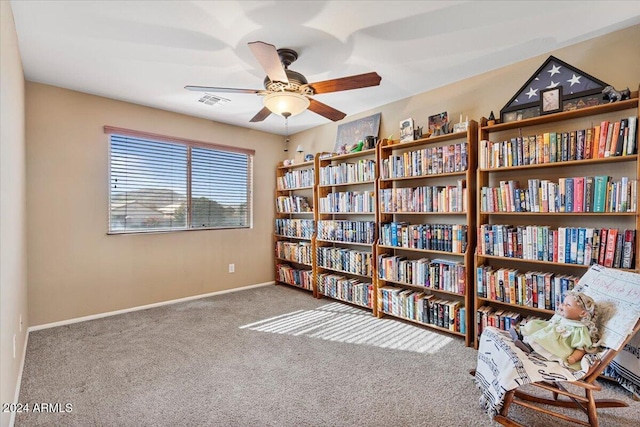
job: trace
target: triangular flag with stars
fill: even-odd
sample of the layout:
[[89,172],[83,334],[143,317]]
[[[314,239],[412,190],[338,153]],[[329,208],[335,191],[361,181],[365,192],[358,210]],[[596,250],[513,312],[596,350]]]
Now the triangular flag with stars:
[[562,87],[562,99],[565,104],[573,99],[583,98],[592,95],[600,94],[608,84],[554,57],[550,56],[525,84],[524,84],[501,110],[501,117],[504,121],[505,113],[517,111],[534,109],[540,107],[540,92],[551,88]]

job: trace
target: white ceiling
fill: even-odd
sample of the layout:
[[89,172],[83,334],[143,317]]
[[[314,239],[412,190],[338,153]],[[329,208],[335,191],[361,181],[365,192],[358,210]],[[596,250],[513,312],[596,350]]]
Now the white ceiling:
[[[262,107],[262,98],[254,94],[217,93],[231,101],[221,106],[208,106],[198,102],[202,94],[185,90],[184,85],[261,89],[265,73],[247,46],[248,41],[261,41],[296,50],[300,57],[290,68],[303,74],[312,82],[375,71],[382,77],[381,86],[315,96],[317,100],[346,113],[345,122],[354,114],[594,37],[640,23],[640,1],[238,1],[53,1],[11,0],[25,75],[28,80],[277,134],[284,134],[284,118],[272,114],[262,123],[248,123]],[[327,119],[308,110],[289,120],[289,132],[294,133],[327,123]]]

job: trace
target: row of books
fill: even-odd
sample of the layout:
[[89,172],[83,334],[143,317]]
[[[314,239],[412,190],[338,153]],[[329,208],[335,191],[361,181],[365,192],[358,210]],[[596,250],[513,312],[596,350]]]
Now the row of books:
[[517,305],[550,310],[556,310],[564,300],[568,291],[572,290],[579,280],[577,276],[555,274],[550,272],[535,272],[529,271],[522,273],[516,269],[502,268],[495,270],[490,266],[483,265],[476,268],[476,291],[478,296],[501,302]]
[[386,286],[380,288],[378,305],[378,309],[382,312],[399,317],[416,321],[422,323],[436,326],[453,331],[462,333],[466,333],[466,310],[460,301],[454,301],[438,298],[433,295],[428,295],[422,292]]
[[521,136],[498,142],[483,140],[479,142],[479,168],[484,169],[559,162],[577,160],[584,160],[636,154],[637,147],[637,116],[633,116],[613,122],[604,121],[592,128],[563,132],[550,132],[527,136]]
[[513,180],[499,182],[499,187],[481,187],[481,206],[482,212],[636,212],[637,206],[637,180],[624,177],[614,181],[610,176],[601,175],[599,176],[587,176],[564,178],[559,178],[557,183],[544,179],[529,179],[527,188],[520,188],[520,182]]
[[318,291],[322,294],[337,299],[353,303],[364,307],[373,308],[373,283],[363,282],[357,279],[349,278],[335,274],[323,273],[318,276]]
[[499,225],[484,224],[477,228],[478,232],[478,254],[568,264],[588,265],[597,264],[615,268],[630,268],[634,265],[635,249],[635,230],[630,229],[622,230],[615,228],[607,228],[559,227],[556,231],[547,226],[530,225],[526,226]]
[[376,224],[372,221],[359,221],[337,220],[320,220],[317,225],[318,231],[317,235],[318,239],[325,240],[348,243],[352,243],[373,244],[376,236]]
[[308,290],[312,290],[312,270],[302,270],[296,269],[287,264],[278,264],[277,267],[278,280],[281,282]]
[[312,247],[310,242],[298,242],[276,241],[276,257],[299,263],[310,265],[312,264]]
[[276,219],[275,224],[275,232],[277,235],[307,239],[311,239],[313,236],[315,228],[315,224],[314,220],[304,219]]
[[381,171],[381,177],[384,179],[441,174],[466,171],[468,167],[468,154],[467,143],[459,143],[444,146],[434,147],[430,147],[412,151],[408,151],[401,154],[391,155],[387,158],[382,160]]
[[277,212],[282,213],[293,213],[308,212],[312,212],[312,209],[306,197],[295,195],[288,196],[278,196],[276,199],[276,208]]
[[335,185],[351,183],[357,183],[373,181],[376,179],[376,164],[375,160],[362,159],[354,163],[343,163],[325,166],[320,168],[319,177],[320,185]]
[[346,192],[340,192],[330,193],[325,197],[319,198],[319,208],[321,213],[374,213],[376,205],[375,191],[348,191]]
[[365,252],[351,249],[334,247],[317,247],[317,262],[318,266],[335,270],[371,277],[373,274],[373,260],[371,252]]
[[482,306],[477,309],[476,313],[476,317],[478,336],[480,336],[482,332],[486,327],[490,326],[507,331],[512,327],[517,328],[519,325],[524,323],[533,319],[540,319],[536,316],[528,316],[525,318],[519,313],[502,309],[498,309],[488,306]]
[[378,256],[378,262],[377,266],[379,278],[390,281],[418,286],[460,294],[464,294],[466,289],[466,269],[463,263],[456,262],[438,259],[430,260],[426,258],[414,259],[414,260],[401,256],[382,254]]
[[381,223],[380,232],[379,243],[384,246],[390,246],[417,249],[445,251],[455,253],[464,253],[467,248],[467,236],[468,226],[464,224],[409,224],[404,222]]
[[444,213],[455,212],[466,212],[467,208],[467,189],[465,180],[458,180],[457,185],[441,186],[427,186],[412,188],[397,188],[383,189],[379,190],[379,200],[382,212],[390,213],[403,212],[440,212]]
[[277,177],[277,188],[280,190],[286,190],[299,188],[304,187],[310,187],[314,185],[314,169],[305,169],[303,170],[290,170],[286,172],[283,176]]

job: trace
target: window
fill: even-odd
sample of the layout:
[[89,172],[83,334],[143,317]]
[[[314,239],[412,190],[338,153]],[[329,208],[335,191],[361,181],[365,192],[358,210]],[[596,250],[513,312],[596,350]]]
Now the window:
[[251,226],[251,187],[253,151],[217,145],[213,145],[107,127],[104,131],[110,135],[110,184],[109,233],[151,232],[193,229],[246,228]]

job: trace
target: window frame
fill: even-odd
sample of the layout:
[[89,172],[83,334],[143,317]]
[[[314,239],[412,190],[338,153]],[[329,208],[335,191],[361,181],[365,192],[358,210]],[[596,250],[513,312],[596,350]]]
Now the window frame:
[[[254,162],[255,150],[232,146],[158,134],[105,125],[104,132],[108,138],[108,182],[107,225],[107,235],[121,235],[167,233],[189,231],[209,231],[213,230],[248,229],[253,228],[253,194]],[[186,172],[187,176],[186,185],[187,192],[186,197],[188,219],[186,228],[167,229],[135,230],[115,231],[111,230],[111,156],[111,135],[116,135],[150,140],[154,142],[160,142],[185,145],[187,150],[187,159]],[[207,227],[192,228],[192,147],[195,147],[248,155],[247,174],[247,226]]]

